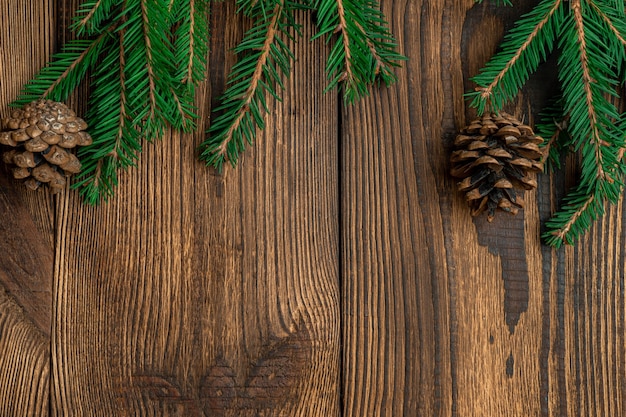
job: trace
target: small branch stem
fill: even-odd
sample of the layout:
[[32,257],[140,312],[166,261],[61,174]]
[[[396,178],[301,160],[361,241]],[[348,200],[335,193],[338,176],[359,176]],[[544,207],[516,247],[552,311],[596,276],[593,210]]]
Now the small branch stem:
[[579,41],[580,59],[583,72],[583,81],[588,112],[592,129],[592,137],[595,147],[595,154],[597,169],[596,175],[599,180],[609,180],[603,166],[603,159],[601,147],[607,144],[600,136],[598,129],[598,121],[596,113],[594,109],[593,94],[591,87],[594,81],[590,73],[587,52],[586,38],[584,28],[584,24],[581,7],[580,0],[571,0],[571,8],[574,14],[574,19]]
[[370,52],[375,60],[376,64],[374,74],[378,75],[383,64],[381,59],[375,46],[369,36],[367,36],[367,33],[362,26],[358,23],[356,23],[359,28],[365,37],[366,39],[366,43]]
[[150,28],[149,26],[148,11],[146,3],[147,0],[141,0],[141,7],[143,22],[143,30],[146,49],[146,62],[149,80],[150,113],[148,120],[154,120],[155,116],[155,110],[157,106],[155,92],[155,78],[153,64],[152,48],[149,33]]
[[220,145],[216,150],[217,155],[226,156],[228,145],[232,139],[234,133],[238,128],[252,101],[260,80],[263,73],[263,69],[265,65],[276,35],[278,22],[283,9],[283,2],[278,2],[274,8],[273,15],[268,27],[266,38],[252,75],[250,84],[243,95],[243,102],[236,117],[224,137],[224,139]]
[[543,148],[543,154],[542,163],[545,163],[549,156],[550,150],[552,146],[557,140],[561,133],[565,130],[564,125],[566,126],[568,124],[570,117],[568,113],[563,118],[560,123],[554,122],[557,128]]
[[619,41],[621,43],[626,47],[626,40],[621,34],[619,30],[615,27],[613,23],[607,15],[603,12],[600,9],[595,2],[590,2],[590,4],[594,9],[602,18],[613,33]]
[[341,32],[342,40],[345,56],[345,71],[342,76],[342,80],[348,80],[348,82],[352,82],[354,78],[351,61],[350,42],[347,33],[347,23],[345,13],[345,9],[343,4],[343,0],[337,0],[338,15],[340,23],[335,32]]
[[109,30],[101,34],[93,41],[89,47],[85,49],[71,65],[50,85],[42,95],[42,97],[48,96],[77,66],[98,43],[102,42],[104,38],[112,29]]
[[519,60],[524,52],[536,38],[538,34],[548,22],[561,4],[563,0],[557,0],[552,8],[528,36],[524,42],[509,61],[507,63],[505,67],[496,75],[491,83],[487,86],[479,89],[481,92],[481,96],[485,101],[489,101],[494,89],[513,65]]
[[83,27],[85,27],[91,18],[92,18],[96,11],[100,6],[102,2],[102,0],[98,0],[97,2],[92,8],[86,16],[78,22],[78,26]]
[[116,141],[114,146],[110,153],[114,158],[118,158],[118,150],[123,138],[123,132],[127,116],[126,113],[126,102],[125,79],[124,71],[125,71],[125,53],[123,41],[124,41],[124,31],[121,31],[119,36],[120,48],[120,55],[119,59],[120,63],[120,111],[118,132],[116,135]]
[[562,241],[566,238],[565,237],[569,232],[571,228],[582,215],[589,206],[595,199],[595,195],[591,194],[587,199],[583,205],[573,214],[565,225],[561,228],[552,232],[551,234]]
[[193,80],[193,62],[195,58],[195,41],[194,37],[195,27],[195,0],[189,0],[190,16],[190,27],[188,36],[190,41],[189,44],[189,58],[187,64],[187,73],[185,77],[181,80],[182,83],[186,83]]

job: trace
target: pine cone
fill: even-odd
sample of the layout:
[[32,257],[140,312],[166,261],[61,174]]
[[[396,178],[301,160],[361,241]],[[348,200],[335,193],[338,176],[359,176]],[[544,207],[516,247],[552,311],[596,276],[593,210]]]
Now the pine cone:
[[530,173],[543,171],[542,153],[538,146],[543,142],[542,138],[534,134],[532,129],[506,113],[493,113],[474,121],[463,129],[454,142],[455,149],[451,156],[451,175],[462,180],[458,184],[459,191],[464,191],[473,217],[487,210],[487,220],[492,222],[497,208],[515,215],[523,205],[523,201],[518,191],[534,189],[537,185],[536,181]]
[[66,183],[66,178],[80,171],[81,165],[78,159],[71,150],[77,146],[82,146],[92,144],[92,137],[85,131],[88,125],[63,103],[54,102],[50,100],[38,100],[12,112],[10,117],[2,120],[2,131],[0,131],[0,143],[14,148],[2,154],[3,161],[12,169],[13,175],[16,179],[23,179],[26,186],[34,191],[45,183],[52,194],[62,191]]

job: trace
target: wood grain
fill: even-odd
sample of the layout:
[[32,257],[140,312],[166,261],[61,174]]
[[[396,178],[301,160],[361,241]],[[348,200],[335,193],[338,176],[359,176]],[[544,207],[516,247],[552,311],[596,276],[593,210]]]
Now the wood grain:
[[[13,0],[0,3],[0,16],[3,22],[12,22],[1,26],[0,34],[0,117],[6,117],[9,111],[8,104],[17,98],[22,87],[48,60],[54,49],[58,33],[57,26],[57,12],[54,2],[43,2],[39,4],[34,4],[27,0]],[[45,239],[50,247],[54,247],[54,199],[45,193],[21,193],[26,208],[40,232],[37,239]],[[13,188],[22,189],[14,183]]]
[[[469,80],[494,52],[506,29],[536,2],[524,1],[510,9],[466,1],[382,2],[405,54],[410,58],[395,87],[373,92],[372,98],[343,112],[342,157],[342,291],[344,326],[344,416],[618,416],[624,414],[624,274],[622,205],[611,209],[577,247],[554,251],[540,245],[541,224],[555,209],[567,183],[573,180],[576,171],[568,168],[567,175],[540,175],[541,190],[536,194],[527,193],[527,210],[516,217],[500,215],[491,224],[480,218],[474,220],[447,173],[447,153],[454,134],[474,114],[466,109],[462,94],[473,86]],[[553,58],[545,76],[536,76],[509,110],[531,122],[554,88]]]
[[[473,218],[448,173],[448,153],[455,131],[474,116],[462,95],[473,86],[470,79],[494,52],[504,34],[536,1],[522,0],[513,9],[467,0],[383,0],[382,7],[408,61],[397,71],[399,82],[390,88],[374,88],[370,97],[353,106],[342,106],[337,92],[322,93],[326,84],[323,63],[329,52],[323,42],[308,42],[314,31],[311,14],[298,14],[305,35],[294,47],[297,62],[280,104],[272,101],[266,127],[236,167],[220,175],[197,162],[196,149],[203,136],[168,133],[162,141],[146,146],[138,167],[122,173],[116,197],[102,207],[85,207],[75,191],[53,198],[43,193],[27,193],[3,173],[0,178],[1,238],[0,277],[0,416],[255,416],[618,417],[626,414],[625,264],[626,217],[623,202],[611,208],[576,246],[555,251],[540,245],[541,228],[577,175],[576,160],[568,159],[563,172],[538,176],[539,190],[526,194],[526,210],[515,217],[499,214],[492,223]],[[0,0],[0,16],[13,24],[0,27],[0,116],[25,82],[70,35],[66,27],[79,0]],[[234,1],[212,3],[210,73],[198,96],[202,133],[234,61],[231,50],[250,23],[236,15]],[[554,56],[507,109],[532,123],[556,86]],[[85,109],[84,89],[70,99],[73,107]]]
[[[272,103],[266,129],[235,170],[228,167],[221,176],[197,162],[196,149],[203,134],[191,136],[168,133],[161,142],[145,146],[138,168],[123,173],[114,199],[99,208],[84,207],[74,192],[63,196],[57,205],[59,237],[54,277],[56,282],[52,347],[52,408],[55,415],[128,416],[335,416],[339,415],[339,337],[337,129],[338,105],[335,95],[323,95],[324,68],[312,63],[328,54],[324,43],[311,44],[306,40],[313,35],[310,15],[300,14],[305,39],[296,45],[297,62],[281,103]],[[203,132],[211,102],[224,90],[224,72],[232,63],[231,49],[244,30],[232,2],[212,3],[213,34],[226,32],[212,40],[210,79],[198,98]]]
[[[50,333],[51,277],[54,241],[53,219],[54,215],[53,198],[45,193],[25,193],[23,186],[12,179],[3,165],[0,169],[0,207],[3,214],[3,222],[0,226],[0,230],[3,240],[0,244],[4,254],[0,268],[0,282],[17,301],[37,327],[46,335]],[[14,22],[20,32],[17,36],[9,26],[3,24],[0,30],[0,91],[0,117],[6,117],[9,111],[8,104],[16,98],[22,86],[47,60],[54,33],[44,22],[54,20],[53,7],[28,7],[30,2],[21,0],[11,3],[4,1],[0,3],[0,15],[7,21]]]
[[49,393],[51,300],[51,282],[53,262],[53,249],[39,233],[26,205],[16,190],[16,185],[9,182],[3,175],[0,179],[0,211],[3,215],[3,219],[0,223],[0,249],[3,255],[0,259],[0,415],[13,416],[43,416],[48,414]]
[[[0,224],[0,353],[0,416],[48,416],[49,396],[52,275],[54,254],[53,199],[44,193],[24,193],[22,185],[10,179],[3,166],[0,170],[0,210],[2,217]],[[23,0],[7,1],[0,1],[0,15],[5,23],[0,29],[0,117],[5,117],[8,111],[7,104],[16,98],[21,87],[47,59],[55,34],[50,25],[54,22],[54,9],[51,3],[37,7],[30,7],[31,2]]]
[[0,415],[7,416],[48,416],[50,373],[50,361],[49,338],[36,327],[26,313],[4,289],[0,289]]

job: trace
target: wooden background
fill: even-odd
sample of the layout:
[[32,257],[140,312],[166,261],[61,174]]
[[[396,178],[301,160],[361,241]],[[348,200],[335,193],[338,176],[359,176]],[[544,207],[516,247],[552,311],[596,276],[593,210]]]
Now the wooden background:
[[[515,0],[516,8],[475,5],[473,0],[384,0],[382,6],[408,62],[398,71],[399,81],[393,88],[373,89],[371,97],[346,108],[335,91],[324,95],[326,44],[307,41],[316,31],[310,14],[297,15],[306,37],[294,47],[298,59],[281,103],[273,103],[267,127],[236,168],[219,175],[195,160],[195,149],[203,135],[168,134],[161,142],[146,146],[138,167],[122,174],[116,197],[100,208],[85,207],[75,191],[53,198],[43,193],[25,192],[22,186],[0,175],[0,416],[459,416],[626,416],[624,208],[612,207],[577,246],[553,251],[538,241],[542,225],[576,175],[575,164],[569,161],[563,174],[539,176],[539,191],[526,196],[528,209],[516,217],[499,214],[492,224],[473,218],[447,173],[447,155],[455,130],[471,118],[462,94],[473,86],[467,79],[487,60],[515,19],[537,2]],[[77,0],[0,0],[0,113],[68,35],[66,29]],[[233,0],[212,3],[212,33],[209,80],[198,95],[204,123],[234,60],[229,50],[240,40],[246,23],[236,16]],[[531,123],[556,81],[549,64],[509,109]],[[77,93],[69,104],[84,110],[84,97]]]

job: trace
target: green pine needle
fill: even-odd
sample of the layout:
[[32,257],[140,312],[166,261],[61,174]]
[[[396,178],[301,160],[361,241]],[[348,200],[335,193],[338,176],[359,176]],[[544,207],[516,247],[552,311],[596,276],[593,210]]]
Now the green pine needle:
[[[88,203],[96,203],[111,196],[116,185],[118,169],[134,165],[140,151],[142,140],[152,141],[161,137],[167,127],[187,131],[194,130],[194,87],[203,76],[198,72],[204,71],[205,57],[192,57],[199,53],[206,54],[206,38],[190,40],[195,34],[190,28],[187,32],[176,32],[173,43],[170,36],[174,26],[189,26],[197,16],[189,16],[196,13],[204,13],[204,3],[198,1],[184,5],[163,0],[127,0],[118,16],[120,20],[119,43],[116,51],[109,50],[111,62],[100,68],[119,68],[118,72],[96,73],[88,122],[93,128],[94,143],[78,152],[84,168],[76,184]],[[191,73],[191,80],[183,79],[182,72]],[[200,27],[197,34],[203,36],[207,33]]]
[[205,79],[206,73],[208,46],[206,41],[209,37],[208,16],[207,6],[204,1],[194,0],[178,0],[173,4],[172,14],[179,27],[175,31],[174,49],[175,53],[174,61],[179,63],[175,76],[176,80],[182,84],[190,84],[197,85]]
[[282,78],[288,75],[293,55],[286,43],[298,29],[293,20],[293,11],[310,7],[316,11],[319,31],[313,39],[324,37],[333,44],[326,66],[329,82],[326,92],[342,84],[345,101],[350,102],[367,95],[369,85],[381,81],[387,85],[397,80],[393,69],[405,58],[396,51],[397,46],[388,29],[378,3],[374,0],[318,0],[310,5],[276,0],[239,0],[239,12],[254,19],[254,25],[234,51],[241,57],[230,73],[228,89],[220,99],[220,104],[215,110],[217,116],[212,120],[207,139],[200,146],[200,159],[221,171],[226,160],[235,165],[246,144],[252,143],[256,130],[265,128],[263,113],[267,111],[266,94],[280,101],[277,89],[284,89]]
[[393,68],[398,66],[399,62],[407,59],[396,51],[397,47],[380,10],[379,4],[373,0],[318,0],[315,6],[319,31],[313,39],[324,37],[333,44],[326,68],[329,81],[326,92],[342,84],[345,101],[351,103],[358,99],[368,95],[368,86],[379,80],[388,85],[396,81],[396,77]]
[[294,57],[287,44],[287,40],[292,38],[291,32],[300,32],[294,21],[292,13],[299,6],[282,0],[256,0],[252,2],[245,0],[240,3],[240,9],[247,13],[258,16],[253,27],[247,32],[235,51],[241,58],[232,68],[228,88],[220,100],[221,104],[215,111],[221,112],[211,123],[208,133],[209,137],[200,146],[201,154],[199,159],[221,171],[226,160],[235,165],[246,144],[252,143],[257,128],[263,129],[265,124],[262,113],[269,111],[266,102],[266,93],[279,100],[276,87],[284,88],[281,77],[289,74],[291,63]]
[[472,99],[471,106],[477,108],[480,114],[484,113],[489,105],[494,109],[501,109],[504,104],[516,96],[529,77],[547,57],[554,47],[558,30],[564,19],[564,2],[560,0],[543,0],[535,9],[520,18],[513,29],[506,36],[499,51],[472,80],[478,85],[477,90],[466,95]]
[[112,20],[111,17],[121,10],[122,0],[85,0],[76,11],[71,29],[79,36],[89,36],[101,33],[102,28],[106,26],[105,22],[108,20],[117,21],[120,16],[116,16]]
[[78,7],[72,28],[78,38],[65,44],[60,53],[29,82],[13,105],[20,106],[43,97],[63,102],[91,72],[92,83],[87,118],[93,140],[92,144],[79,150],[79,157],[83,168],[74,187],[79,188],[87,203],[95,204],[111,196],[116,185],[118,170],[134,165],[144,140],[151,141],[161,137],[166,128],[171,128],[188,132],[195,130],[195,88],[204,78],[208,45],[207,0],[86,0]]
[[586,190],[576,189],[568,194],[561,209],[552,216],[546,223],[546,227],[548,231],[543,234],[544,241],[549,245],[559,249],[563,243],[571,245],[590,227],[596,219],[604,214],[604,207],[602,199],[598,197],[595,193],[590,193]]
[[[87,120],[94,143],[79,150],[79,158],[83,168],[74,187],[79,189],[87,203],[96,204],[111,197],[118,182],[118,171],[134,165],[141,151],[143,142],[159,139],[168,128],[190,132],[196,129],[195,89],[206,77],[209,31],[208,0],[84,0],[77,10],[71,27],[76,39],[66,43],[47,65],[24,88],[13,106],[20,106],[41,98],[64,101],[89,74],[92,81]],[[201,159],[221,170],[226,160],[234,165],[247,144],[252,142],[257,129],[263,129],[268,96],[280,101],[278,91],[284,88],[283,78],[288,75],[294,57],[288,45],[300,28],[294,21],[294,11],[315,8],[322,17],[320,34],[334,44],[327,67],[331,88],[343,83],[346,99],[350,101],[367,94],[367,86],[378,81],[388,84],[397,80],[393,68],[404,58],[396,52],[396,46],[375,0],[320,0],[315,4],[285,0],[237,0],[238,11],[251,19],[253,25],[235,51],[241,58],[233,68],[228,86],[201,149]]]
[[132,125],[132,120],[128,112],[127,103],[128,99],[125,80],[126,72],[124,46],[124,32],[120,32],[119,40],[116,46],[109,49],[110,54],[104,58],[102,64],[94,75],[95,80],[91,99],[92,105],[86,119],[92,128],[93,144],[79,149],[79,158],[82,162],[83,166],[75,187],[79,187],[81,193],[89,204],[97,204],[101,198],[107,199],[113,194],[113,190],[117,183],[117,169],[134,165],[141,148],[139,133]]
[[17,100],[10,104],[14,107],[19,107],[41,98],[45,98],[57,101],[65,101],[69,95],[73,92],[84,78],[88,71],[95,66],[98,58],[111,40],[111,33],[104,32],[94,39],[80,40],[70,40],[63,48],[61,52],[53,55],[52,61],[24,86]]
[[545,139],[542,145],[546,167],[551,170],[557,170],[561,168],[561,156],[564,151],[569,149],[572,145],[572,138],[567,132],[567,128],[569,121],[569,117],[564,111],[562,98],[559,96],[552,100],[550,104],[546,106],[540,114],[540,122],[536,124],[537,134]]
[[626,45],[625,0],[543,0],[528,14],[522,17],[503,41],[500,50],[472,80],[479,86],[467,95],[480,114],[486,111],[500,111],[504,105],[516,96],[529,77],[558,45],[559,56],[558,65],[561,97],[546,110],[538,130],[547,140],[545,145],[546,159],[558,169],[561,151],[581,152],[581,173],[578,186],[565,197],[564,206],[547,222],[544,237],[547,244],[557,247],[564,243],[572,244],[604,211],[604,203],[616,203],[621,196],[626,165],[623,159],[626,133],[625,116],[619,112],[615,103],[619,86],[625,81]]

